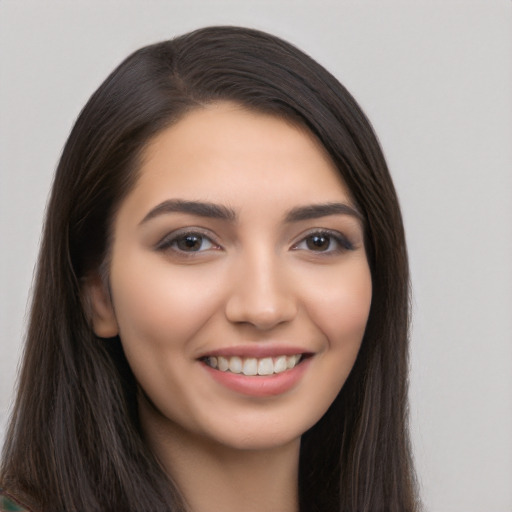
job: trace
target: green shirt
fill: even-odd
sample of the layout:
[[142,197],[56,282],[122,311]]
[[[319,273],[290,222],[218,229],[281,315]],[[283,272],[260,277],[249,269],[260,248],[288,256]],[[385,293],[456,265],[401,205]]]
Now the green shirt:
[[5,495],[0,489],[0,512],[30,512],[29,509],[24,507],[12,498],[12,497]]

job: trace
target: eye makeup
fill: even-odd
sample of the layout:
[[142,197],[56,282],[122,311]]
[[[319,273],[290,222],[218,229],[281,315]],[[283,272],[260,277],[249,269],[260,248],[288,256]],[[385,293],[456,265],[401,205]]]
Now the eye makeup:
[[291,250],[305,250],[322,254],[337,254],[342,252],[354,250],[355,248],[352,242],[344,235],[339,231],[315,228],[308,233],[297,243],[292,246]]
[[167,235],[156,244],[155,249],[162,252],[171,251],[177,254],[187,256],[214,250],[221,250],[222,248],[215,240],[211,233],[196,227],[187,227],[172,232]]

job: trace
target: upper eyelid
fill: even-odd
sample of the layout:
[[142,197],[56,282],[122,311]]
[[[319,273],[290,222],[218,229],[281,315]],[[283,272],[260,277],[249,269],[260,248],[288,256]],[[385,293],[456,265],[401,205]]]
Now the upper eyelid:
[[[340,244],[347,250],[352,250],[357,248],[357,243],[355,243],[352,237],[347,235],[342,232],[338,230],[325,228],[311,228],[298,236],[292,244],[292,249],[296,247],[303,242],[308,238],[313,235],[318,234],[328,236],[335,239]],[[331,250],[326,252],[332,252]]]
[[[220,241],[220,237],[210,229],[197,226],[187,226],[169,232],[160,238],[154,245],[157,249],[163,246],[171,243],[182,236],[190,234],[197,234],[209,239],[213,244],[222,248],[224,246]],[[289,243],[292,247],[297,245],[310,236],[317,234],[322,234],[346,241],[352,246],[357,246],[358,245],[354,240],[353,236],[349,236],[343,232],[337,229],[316,226],[305,230],[292,238]]]
[[211,231],[203,228],[195,227],[189,227],[185,228],[181,228],[168,233],[160,239],[155,245],[157,249],[170,244],[182,236],[193,234],[197,234],[210,240],[214,245],[221,246],[216,236],[212,235]]
[[337,229],[317,227],[313,227],[315,228],[310,228],[304,231],[298,235],[294,237],[295,242],[291,243],[298,243],[308,237],[315,234],[323,234],[341,238],[348,240],[352,239],[341,231]]

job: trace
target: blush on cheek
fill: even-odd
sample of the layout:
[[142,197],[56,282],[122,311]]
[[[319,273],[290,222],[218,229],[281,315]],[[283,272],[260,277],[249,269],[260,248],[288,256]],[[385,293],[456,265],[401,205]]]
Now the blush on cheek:
[[[151,268],[145,269],[141,276],[133,275],[128,279],[113,279],[114,283],[120,283],[112,290],[120,331],[126,338],[143,340],[149,338],[164,344],[176,339],[188,339],[208,320],[218,301],[216,287],[189,272],[176,271],[171,264],[162,258],[163,263],[159,262]],[[121,264],[116,270],[118,274],[127,273]],[[126,261],[125,266],[135,266],[137,262]],[[148,267],[147,263],[139,268]]]
[[314,310],[310,310],[311,314],[316,318],[317,325],[322,326],[322,329],[329,339],[336,338],[345,338],[349,341],[362,337],[364,333],[369,314],[371,302],[371,293],[366,292],[359,295],[346,293],[335,296],[324,295],[320,297],[312,299],[315,304]]

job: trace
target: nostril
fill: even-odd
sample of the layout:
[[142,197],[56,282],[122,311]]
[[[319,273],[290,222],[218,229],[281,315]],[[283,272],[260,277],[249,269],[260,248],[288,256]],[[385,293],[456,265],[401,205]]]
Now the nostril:
[[267,330],[283,323],[291,321],[297,314],[297,299],[291,288],[285,272],[279,267],[280,262],[275,260],[272,252],[260,246],[246,249],[245,258],[240,258],[235,264],[232,275],[233,279],[225,307],[225,315],[230,322],[240,324],[249,324],[260,330]]
[[258,308],[250,305],[244,306],[240,304],[236,305],[231,304],[230,308],[226,308],[226,316],[230,322],[241,324],[249,324],[260,330],[265,330],[273,328],[281,324],[291,321],[295,316],[295,307],[286,306],[271,308]]
[[230,322],[240,324],[249,324],[257,328],[263,330],[272,328],[283,323],[287,323],[294,319],[297,313],[297,307],[293,298],[288,296],[274,297],[269,297],[267,293],[257,297],[257,294],[244,295],[240,293],[232,296],[226,305],[225,312],[226,317]]

